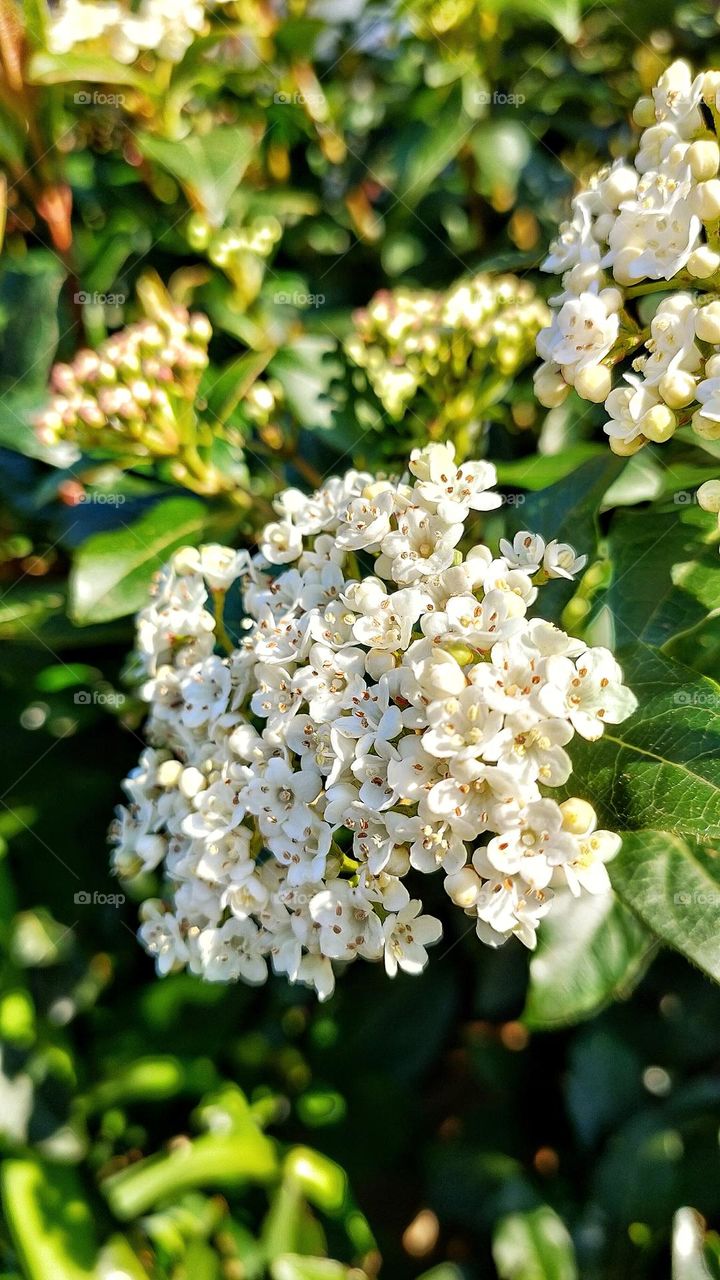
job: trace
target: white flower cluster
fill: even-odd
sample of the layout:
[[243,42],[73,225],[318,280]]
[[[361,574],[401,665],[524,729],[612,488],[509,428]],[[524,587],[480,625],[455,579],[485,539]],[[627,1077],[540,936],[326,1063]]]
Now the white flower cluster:
[[136,10],[120,0],[62,0],[59,5],[52,9],[48,24],[48,47],[54,54],[66,54],[77,46],[101,42],[111,57],[124,64],[132,64],[143,51],[152,51],[159,57],[173,63],[180,62],[196,37],[204,31],[207,11],[219,0],[142,0]]
[[[125,785],[129,801],[114,823],[114,867],[125,878],[163,867],[167,899],[145,901],[140,937],[162,973],[185,965],[205,979],[262,983],[271,968],[328,996],[334,988],[333,963],[383,959],[388,973],[420,973],[442,929],[417,894],[425,876],[440,870],[448,896],[473,921],[480,940],[495,946],[514,934],[531,948],[557,882],[596,893],[609,887],[605,863],[619,848],[619,836],[597,829],[592,805],[575,797],[559,803],[546,793],[567,783],[572,767],[565,749],[575,733],[593,741],[636,706],[611,653],[571,637],[529,611],[548,578],[569,578],[585,564],[568,546],[522,531],[496,555],[469,537],[477,513],[499,506],[493,465],[482,460],[456,465],[453,447],[437,444],[412,454],[406,482],[377,481],[356,471],[329,480],[310,498],[291,488],[277,500],[279,519],[264,529],[257,555],[217,546],[180,550],[159,577],[152,602],[139,614],[137,651],[146,675],[149,747]],[[227,639],[222,610],[241,591],[247,628],[235,647]]]
[[[543,269],[562,274],[563,293],[551,300],[554,312],[551,324],[538,335],[537,351],[544,361],[535,375],[536,396],[549,408],[561,403],[572,385],[584,399],[604,403],[609,417],[604,429],[616,454],[631,455],[649,441],[666,442],[680,425],[690,422],[700,437],[720,439],[720,149],[717,142],[720,71],[707,71],[694,78],[687,63],[678,60],[665,71],[649,97],[638,101],[634,117],[643,130],[633,164],[620,160],[598,173],[574,199],[571,219],[562,226]],[[647,326],[637,310],[637,299],[654,292],[664,295]],[[612,368],[632,355],[632,370],[613,388]]]

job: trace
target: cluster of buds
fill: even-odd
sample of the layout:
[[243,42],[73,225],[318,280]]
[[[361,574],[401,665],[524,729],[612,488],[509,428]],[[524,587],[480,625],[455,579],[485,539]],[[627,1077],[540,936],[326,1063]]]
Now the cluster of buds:
[[510,378],[531,360],[538,332],[549,320],[549,312],[530,284],[510,275],[494,277],[481,274],[460,281],[445,292],[404,288],[377,293],[367,308],[355,313],[355,331],[344,344],[348,357],[365,372],[371,386],[392,419],[400,420],[420,393],[432,404],[429,426],[433,434],[451,430],[454,436],[482,418],[486,410],[500,399]]
[[83,450],[150,459],[177,455],[183,442],[189,406],[193,404],[200,378],[208,362],[207,346],[212,332],[207,316],[177,307],[165,313],[162,322],[146,318],[117,332],[95,350],[85,349],[78,352],[71,363],[56,363],[51,374],[52,401],[34,420],[39,438],[49,447],[67,441]]
[[214,265],[221,269],[231,282],[242,306],[247,308],[260,292],[265,273],[265,265],[282,235],[282,226],[279,220],[271,215],[254,217],[247,225],[216,230],[200,215],[194,214],[189,221],[186,232],[188,240],[192,248],[206,252],[209,259]]
[[195,39],[206,30],[207,12],[215,7],[213,0],[189,0],[180,7],[175,0],[141,0],[138,7],[115,0],[96,3],[92,0],[61,0],[60,4],[51,10],[48,25],[47,45],[52,53],[65,55],[77,46],[89,46],[123,64],[133,64],[142,53],[152,52],[159,58],[172,63],[179,63]]
[[200,382],[208,363],[208,344],[213,331],[208,319],[155,294],[155,286],[144,283],[138,288],[150,316],[115,333],[95,350],[80,350],[71,363],[56,363],[51,374],[52,399],[35,417],[34,424],[41,443],[64,454],[69,448],[83,453],[108,456],[124,467],[142,462],[166,464],[171,479],[198,494],[211,495],[228,490],[238,502],[243,498],[231,476],[225,475],[213,464],[209,456],[217,429],[198,414],[197,399]]
[[[552,300],[553,322],[538,336],[537,351],[544,361],[534,379],[540,402],[550,408],[562,403],[572,386],[583,399],[604,403],[608,417],[604,428],[614,453],[632,455],[649,442],[664,443],[687,422],[702,439],[720,439],[720,73],[712,70],[693,77],[689,66],[680,60],[669,67],[648,96],[639,100],[633,115],[643,130],[633,162],[621,160],[597,174],[574,199],[571,219],[563,225],[543,268],[562,275],[563,292]],[[664,295],[648,321],[648,304],[639,301],[657,293]],[[623,365],[622,382],[613,386],[613,370]]]

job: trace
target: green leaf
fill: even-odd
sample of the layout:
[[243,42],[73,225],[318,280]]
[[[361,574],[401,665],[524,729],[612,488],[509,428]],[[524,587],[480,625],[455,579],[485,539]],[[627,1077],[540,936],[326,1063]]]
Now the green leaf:
[[253,1123],[249,1122],[241,1132],[202,1135],[191,1142],[178,1145],[166,1154],[149,1157],[106,1179],[101,1186],[112,1211],[120,1220],[129,1220],[144,1213],[160,1201],[195,1187],[215,1187],[226,1188],[270,1181],[278,1173],[274,1143]]
[[720,937],[718,926],[720,911],[720,853],[699,843],[667,832],[648,829],[624,834],[621,852],[610,866],[612,880],[618,894],[659,938],[682,953],[715,980],[720,982]]
[[229,362],[219,374],[216,369],[212,371],[212,384],[206,392],[201,384],[200,395],[205,395],[213,425],[226,423],[237,406],[264,370],[272,356],[272,351],[249,351]]
[[655,509],[617,512],[609,533],[609,553],[614,565],[613,580],[604,602],[611,610],[615,626],[615,639],[618,649],[639,639],[659,648],[677,634],[707,620],[710,612],[720,610],[720,560],[716,546],[717,518],[695,506],[678,505],[672,512],[660,512]]
[[70,610],[73,620],[80,625],[111,620],[136,611],[146,601],[148,588],[152,575],[177,548],[198,538],[204,526],[205,508],[198,500],[182,497],[172,497],[160,502],[131,525],[93,535],[82,544],[75,557],[70,579]]
[[84,1199],[81,1184],[75,1172],[69,1168],[47,1164],[31,1159],[5,1161],[2,1173],[2,1196],[5,1218],[28,1280],[91,1280],[96,1274],[94,1267],[97,1249],[92,1211]]
[[617,830],[664,829],[708,839],[720,838],[720,686],[643,644],[623,660],[624,682],[635,692],[639,706],[632,716],[621,725],[608,725],[601,739],[591,743],[576,737],[569,749],[574,771],[567,792],[591,797],[607,825]]
[[[99,83],[106,85],[126,85],[147,90],[152,87],[152,80],[132,67],[124,65],[113,58],[75,53],[54,54],[43,50],[35,53],[29,63],[28,80],[34,84],[50,85],[76,82]],[[88,93],[85,101],[90,104],[93,95]]]
[[394,199],[412,212],[436,179],[453,160],[472,128],[472,122],[463,110],[460,94],[455,91],[443,106],[437,109],[431,122],[415,122],[397,134],[395,142],[396,150],[393,158],[397,176],[390,179],[391,193]]
[[580,35],[581,7],[579,0],[491,0],[488,6],[502,13],[519,13],[552,25],[568,43],[574,43]]
[[218,126],[204,136],[192,135],[180,141],[174,141],[146,134],[138,135],[138,142],[145,156],[165,169],[181,183],[191,204],[204,213],[212,224],[218,226],[223,222],[230,202],[249,164],[258,140],[258,131],[244,125]]
[[[7,395],[16,387],[26,396],[33,390],[45,387],[58,342],[58,298],[66,273],[55,254],[38,250],[16,263],[6,260],[0,275],[0,388],[5,409]],[[11,411],[12,421],[9,425],[10,440],[4,434],[3,443],[11,443],[13,432],[22,432],[24,425]]]
[[97,1280],[128,1280],[148,1280],[147,1272],[123,1235],[115,1235],[108,1240],[101,1250],[97,1265]]
[[295,1182],[309,1201],[326,1212],[332,1214],[340,1212],[346,1203],[348,1192],[347,1177],[341,1166],[324,1155],[310,1148],[297,1146],[288,1153],[285,1163],[285,1174],[288,1179]]
[[269,371],[281,384],[290,407],[299,422],[310,429],[329,427],[332,421],[333,405],[329,392],[331,381],[339,372],[340,367],[337,359],[327,357],[338,350],[335,341],[321,336],[305,334],[302,338],[276,353],[269,366]]
[[304,1257],[296,1254],[287,1254],[275,1259],[271,1266],[271,1272],[272,1280],[349,1280],[353,1274],[347,1266],[334,1260],[323,1258]]
[[548,1205],[527,1212],[510,1214],[499,1221],[493,1234],[492,1253],[500,1280],[577,1280],[578,1275],[571,1238],[561,1219]]
[[643,925],[610,893],[599,895],[584,895],[578,900],[566,892],[557,895],[550,915],[539,932],[537,950],[530,960],[530,980],[523,1020],[533,1029],[549,1028],[575,1022],[592,1015],[611,1000],[628,996],[645,971],[655,947],[654,940]]
[[526,458],[498,462],[496,466],[499,484],[532,491],[541,490],[576,472],[581,465],[591,459],[607,457],[604,447],[586,441],[570,446],[557,453],[549,454],[534,454]]
[[510,534],[524,528],[540,534],[547,540],[568,541],[580,554],[589,554],[594,548],[596,528],[596,515],[606,492],[624,465],[624,461],[609,453],[602,456],[589,459],[574,471],[549,487],[531,494],[524,503],[512,509],[508,521]]
[[47,42],[47,29],[49,13],[46,0],[23,0],[23,22],[30,46],[45,46]]

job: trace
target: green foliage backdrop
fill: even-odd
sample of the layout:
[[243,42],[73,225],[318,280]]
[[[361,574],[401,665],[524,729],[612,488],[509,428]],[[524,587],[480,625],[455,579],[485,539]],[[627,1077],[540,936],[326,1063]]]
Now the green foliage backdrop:
[[[373,1280],[631,1280],[720,1277],[719,1027],[720,777],[720,565],[716,522],[694,503],[694,488],[717,472],[718,445],[679,434],[670,445],[621,460],[607,451],[600,408],[574,398],[546,415],[532,398],[533,332],[506,368],[444,333],[445,348],[418,367],[412,397],[391,399],[392,372],[410,363],[366,310],[379,289],[411,310],[422,298],[439,308],[458,281],[485,272],[512,272],[542,298],[552,292],[538,268],[575,185],[630,146],[632,104],[676,55],[710,66],[720,50],[713,4],[546,0],[418,0],[406,5],[232,3],[177,64],[49,50],[43,0],[0,0],[0,161],[5,233],[0,269],[0,607],[3,783],[0,804],[0,1048],[1,1280]],[[496,461],[506,503],[487,523],[488,539],[527,527],[570,542],[590,560],[579,584],[554,583],[554,619],[594,643],[613,643],[641,705],[637,716],[573,758],[575,775],[625,843],[612,872],[617,897],[583,902],[569,929],[554,915],[530,961],[514,944],[492,953],[456,925],[420,979],[351,970],[328,1006],[276,979],[261,991],[205,985],[183,974],[159,982],[135,941],[136,909],[109,874],[105,834],[122,778],[137,757],[142,712],[122,674],[133,622],[153,572],[180,544],[213,539],[250,544],[283,484],[307,486],[348,465],[390,470],[417,444],[445,436]],[[93,447],[74,436],[64,456],[35,433],[32,416],[47,405],[50,370],[132,322],[186,304],[210,318],[209,360],[184,420],[183,453]]]

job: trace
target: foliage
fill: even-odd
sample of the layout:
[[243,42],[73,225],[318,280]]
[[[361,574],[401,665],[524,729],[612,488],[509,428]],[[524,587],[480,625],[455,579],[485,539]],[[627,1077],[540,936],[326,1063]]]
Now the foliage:
[[[490,545],[527,527],[570,542],[590,559],[579,583],[548,583],[555,622],[617,652],[641,710],[587,753],[575,743],[572,764],[608,825],[625,834],[622,853],[610,868],[616,896],[589,901],[568,935],[559,909],[530,961],[512,944],[492,954],[451,924],[441,959],[418,979],[352,971],[328,1006],[274,982],[261,993],[172,975],[159,985],[132,937],[136,909],[109,879],[105,832],[122,777],[137,754],[141,712],[122,676],[131,620],[154,571],[176,545],[205,540],[251,544],[281,486],[307,486],[348,465],[387,469],[430,433],[439,397],[432,367],[407,412],[391,415],[353,359],[364,310],[379,291],[446,294],[476,273],[511,272],[543,299],[553,290],[537,269],[576,184],[633,146],[629,110],[676,55],[710,67],[720,51],[714,7],[704,1],[582,5],[576,0],[413,0],[394,6],[312,3],[280,11],[252,0],[219,6],[178,63],[146,52],[126,63],[97,46],[50,51],[44,0],[0,0],[0,158],[4,239],[0,268],[0,632],[4,643],[0,890],[3,1196],[0,1271],[9,1280],[85,1276],[161,1280],[370,1280],[378,1273],[401,1280],[636,1278],[718,1276],[718,913],[720,572],[717,521],[695,503],[695,488],[717,474],[717,445],[684,429],[630,458],[609,455],[599,408],[572,397],[546,415],[532,396],[531,351],[482,405],[471,448],[496,461],[506,501],[482,528]],[[174,306],[207,316],[212,332],[193,416],[204,473],[233,478],[229,493],[190,484],[163,459],[97,448],[60,452],[32,424],[48,403],[51,370],[140,320],[161,282]]]

